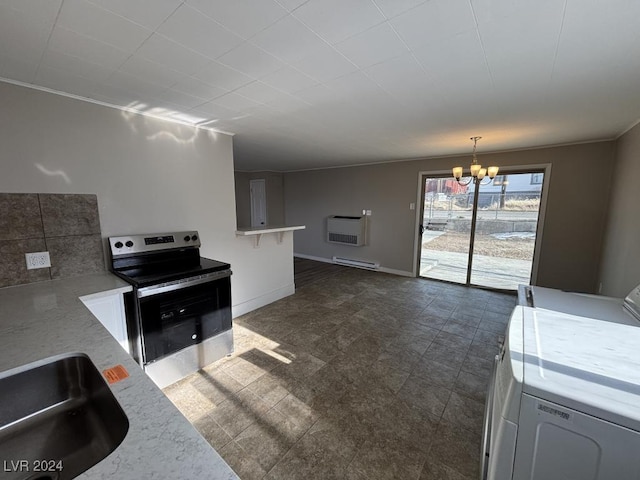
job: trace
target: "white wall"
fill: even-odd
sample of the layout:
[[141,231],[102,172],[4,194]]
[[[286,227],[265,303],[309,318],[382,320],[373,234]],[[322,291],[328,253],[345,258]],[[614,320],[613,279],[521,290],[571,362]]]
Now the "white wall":
[[10,193],[93,193],[98,197],[103,237],[134,233],[150,233],[186,229],[199,229],[202,241],[201,255],[231,263],[234,314],[238,315],[293,292],[292,237],[288,233],[280,246],[271,238],[264,238],[259,249],[254,249],[250,239],[235,237],[236,223],[232,137],[163,121],[57,95],[0,82],[0,191]]
[[609,204],[609,213],[605,231],[605,240],[600,273],[601,292],[605,295],[623,297],[633,288],[640,283],[640,257],[639,253],[640,239],[640,190],[638,186],[640,178],[640,123],[618,139],[616,151],[616,164],[613,176],[613,182]]

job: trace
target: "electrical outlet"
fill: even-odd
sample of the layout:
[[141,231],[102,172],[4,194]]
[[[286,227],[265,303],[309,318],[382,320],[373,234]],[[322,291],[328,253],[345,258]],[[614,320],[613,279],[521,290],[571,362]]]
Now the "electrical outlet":
[[411,202],[413,203],[410,203],[409,208],[411,210],[415,210],[415,203]]
[[45,251],[46,252],[42,252],[26,253],[25,255],[27,268],[28,270],[35,269],[51,267],[49,252]]
[[370,210],[366,210],[366,216],[370,216],[372,215],[372,211]]

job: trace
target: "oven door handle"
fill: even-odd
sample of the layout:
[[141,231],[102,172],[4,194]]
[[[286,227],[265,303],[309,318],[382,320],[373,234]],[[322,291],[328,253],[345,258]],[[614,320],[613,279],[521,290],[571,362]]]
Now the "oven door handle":
[[228,269],[223,271],[210,273],[194,278],[164,283],[141,288],[137,290],[137,297],[142,298],[187,288],[197,285],[211,282],[232,276],[232,271]]
[[500,360],[500,355],[495,355],[494,362],[488,388],[485,404],[482,437],[481,457],[480,466],[480,480],[487,480],[489,461],[491,445],[490,444],[493,419],[493,407],[495,391],[496,375],[498,364]]

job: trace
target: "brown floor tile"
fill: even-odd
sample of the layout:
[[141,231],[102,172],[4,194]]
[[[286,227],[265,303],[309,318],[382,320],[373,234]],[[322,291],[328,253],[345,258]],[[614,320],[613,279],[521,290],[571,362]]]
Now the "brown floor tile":
[[193,423],[206,416],[217,408],[216,404],[204,395],[189,381],[183,381],[169,387],[164,390],[165,394],[187,419]]
[[422,355],[439,333],[439,330],[432,328],[423,326],[416,324],[411,324],[405,327],[389,340],[388,346],[401,350],[407,349]]
[[446,423],[447,422],[441,422],[438,427],[436,434],[436,439],[431,445],[428,455],[429,460],[437,462],[457,471],[461,474],[470,477],[477,478],[478,474],[480,454],[480,435],[470,434],[468,431]]
[[243,386],[246,386],[253,382],[266,373],[266,371],[258,366],[254,365],[251,361],[241,357],[238,357],[238,361],[223,369],[224,373],[230,376]]
[[395,344],[390,344],[384,348],[378,357],[376,363],[380,364],[393,369],[404,371],[408,373],[412,371],[415,366],[421,359],[421,353],[415,351]]
[[423,464],[427,456],[427,449],[421,446],[406,442],[394,437],[381,437],[365,441],[348,467],[346,478],[367,479],[371,480],[384,479],[417,479]]
[[422,470],[419,480],[476,480],[475,477],[471,477],[465,476],[448,466],[438,462],[427,460]]
[[258,346],[255,347],[240,355],[244,359],[259,368],[266,372],[269,372],[283,363],[281,359],[276,356],[274,356],[272,348],[278,348],[275,346],[271,348],[264,346]]
[[214,449],[219,450],[229,443],[232,439],[217,423],[213,418],[208,415],[206,415],[193,422],[192,422],[194,426],[198,431],[209,443]]
[[504,302],[488,302],[485,308],[485,317],[493,316],[493,317],[497,316],[496,314],[503,316],[509,316],[515,307],[516,301],[515,297],[512,296],[513,300]]
[[331,452],[344,463],[350,462],[363,440],[356,435],[352,435],[350,429],[349,424],[344,422],[337,422],[327,416],[319,419],[305,434],[301,440],[301,444],[321,450]]
[[229,435],[234,438],[246,428],[257,420],[269,410],[269,406],[265,403],[261,401],[259,397],[247,390],[242,390],[236,395],[221,404],[209,414],[225,431]]
[[426,451],[434,437],[438,422],[438,418],[423,410],[415,408],[398,398],[390,404],[381,406],[373,410],[371,414],[372,434],[369,438],[395,438],[401,443],[405,443],[413,445],[418,448]]
[[265,476],[266,472],[253,458],[249,457],[243,449],[235,442],[231,441],[218,452],[226,462],[242,480],[260,480]]
[[475,325],[471,324],[462,323],[452,319],[450,319],[442,328],[442,332],[446,332],[468,338],[472,340],[475,334],[477,328]]
[[457,347],[440,343],[438,341],[434,341],[429,347],[421,359],[428,362],[433,362],[441,364],[445,364],[453,368],[458,368],[463,364],[467,351],[469,347],[457,345]]
[[403,480],[468,480],[477,477],[480,426],[488,377],[497,349],[497,336],[507,323],[515,297],[492,292],[436,282],[329,265],[319,280],[308,275],[304,286],[293,295],[234,320],[235,353],[164,390],[166,394],[243,479],[310,480],[399,478]]
[[307,346],[306,348],[309,353],[315,357],[325,362],[329,362],[338,355],[342,354],[342,350],[338,347],[336,340],[330,338],[331,332],[321,337],[315,342]]
[[507,322],[488,320],[490,319],[483,319],[481,323],[478,325],[478,329],[498,334],[504,335],[507,327]]
[[400,369],[394,368],[387,363],[378,361],[370,366],[369,372],[375,380],[380,382],[380,384],[390,389],[395,393],[397,393],[410,375],[410,372]]
[[475,434],[481,435],[483,425],[484,407],[484,403],[462,395],[454,391],[450,397],[442,416],[442,420],[452,425],[460,427],[469,430]]
[[449,399],[451,391],[444,387],[433,384],[417,376],[410,376],[399,391],[397,397],[411,407],[421,410],[438,418],[441,416]]
[[492,368],[493,370],[494,360],[487,357],[479,357],[472,354],[468,353],[461,367],[461,370],[484,378],[488,380],[491,374]]
[[346,393],[351,382],[349,380],[341,371],[332,364],[327,364],[311,376],[304,380],[306,385],[307,385],[312,396],[321,395],[332,395],[337,398]]
[[474,341],[482,342],[488,344],[493,345],[497,344],[499,334],[494,332],[488,332],[479,328],[476,333],[474,337]]
[[255,394],[270,407],[274,406],[290,393],[282,384],[279,378],[269,373],[267,373],[246,387],[249,390]]
[[493,344],[488,344],[481,342],[475,342],[475,339],[469,348],[468,353],[474,356],[484,358],[489,360],[493,362],[495,356],[499,351],[497,341]]
[[305,430],[311,427],[317,420],[319,415],[311,408],[293,394],[289,394],[277,404],[273,407],[289,420]]
[[269,471],[284,455],[290,448],[305,432],[308,428],[289,418],[275,409],[271,409],[239,434],[234,440],[246,453],[250,457],[256,461],[265,471]]
[[488,388],[488,378],[475,375],[461,370],[454,386],[454,391],[474,399],[480,402],[484,402]]
[[266,478],[272,480],[296,480],[300,479],[339,480],[346,478],[346,468],[356,453],[358,448],[362,441],[353,438],[347,424],[326,419],[319,419],[304,435],[282,458],[269,473]]
[[441,386],[452,390],[459,374],[460,368],[445,364],[435,362],[423,357],[413,370],[412,375],[422,378],[430,383]]
[[442,344],[454,348],[459,351],[466,349],[472,344],[473,337],[467,337],[445,331],[446,324],[439,333],[434,340],[434,342]]

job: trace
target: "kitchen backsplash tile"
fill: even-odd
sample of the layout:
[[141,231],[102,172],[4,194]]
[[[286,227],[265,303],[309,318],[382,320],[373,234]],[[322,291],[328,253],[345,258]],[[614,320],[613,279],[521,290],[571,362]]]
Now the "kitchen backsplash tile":
[[0,193],[0,240],[12,240],[30,238],[43,238],[44,234],[39,202],[37,194],[22,194]]
[[[78,194],[30,194],[0,193],[0,287],[22,284],[99,272],[105,269],[97,199],[96,195]],[[51,268],[27,270],[26,266],[25,253],[48,251],[50,255]]]
[[97,199],[96,195],[70,194],[38,194],[39,198],[45,235],[47,237],[100,234],[100,226]]
[[46,238],[47,246],[52,260],[51,275],[52,279],[77,276],[85,274],[101,272],[105,270],[103,254],[103,247],[101,234],[95,235],[81,235]]
[[26,269],[25,253],[34,252],[40,252],[46,250],[44,238],[34,238],[35,239],[0,240],[0,287],[36,282],[50,279],[50,269],[46,268],[31,270]]

